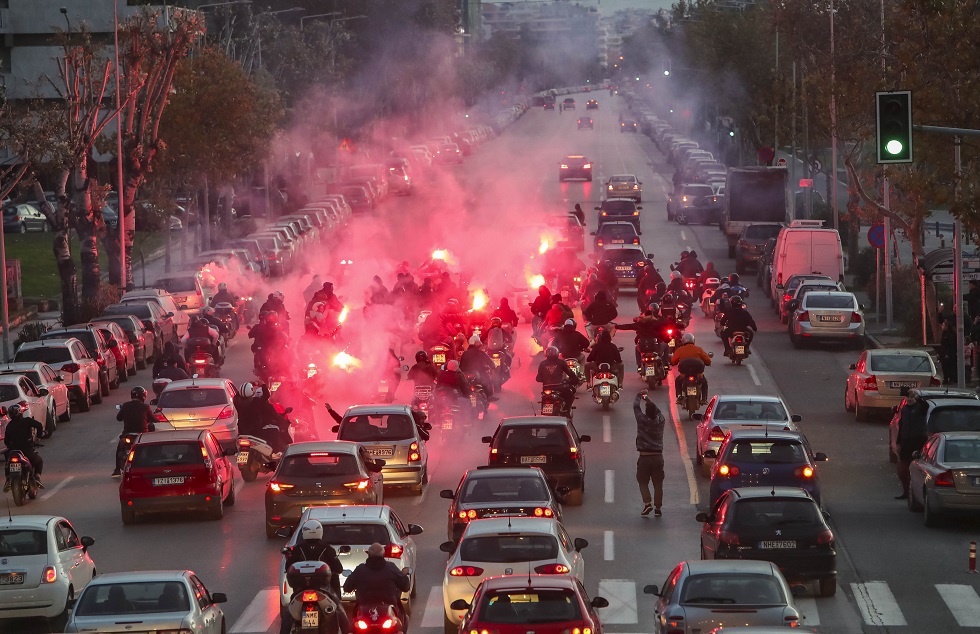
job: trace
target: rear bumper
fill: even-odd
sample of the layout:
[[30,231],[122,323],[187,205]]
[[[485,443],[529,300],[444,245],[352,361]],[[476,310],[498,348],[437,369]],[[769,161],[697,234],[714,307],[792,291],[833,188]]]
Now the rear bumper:
[[390,468],[386,465],[382,470],[385,486],[420,486],[422,483],[424,465],[420,464],[411,466],[395,466]]
[[63,579],[59,576],[58,582],[50,584],[44,584],[31,588],[19,588],[8,586],[0,591],[0,619],[35,617],[53,618],[60,614],[64,611],[68,588],[67,580]]
[[836,553],[832,551],[812,555],[783,553],[775,549],[771,550],[751,549],[753,550],[737,553],[731,553],[720,551],[716,553],[715,558],[720,560],[725,559],[748,559],[770,561],[778,567],[788,581],[803,581],[826,578],[837,574],[836,561]]
[[968,513],[975,513],[980,514],[980,494],[971,494],[961,493],[955,490],[941,490],[934,488],[927,491],[927,495],[932,504],[934,509],[945,512]]
[[888,396],[873,392],[857,390],[857,403],[866,408],[888,410],[892,410],[892,408],[899,405],[904,397],[900,395],[896,396]]
[[848,339],[852,339],[865,336],[864,322],[848,324],[846,327],[836,328],[825,328],[812,326],[810,322],[797,322],[797,334],[805,338],[820,339],[836,339],[841,340]]
[[217,505],[220,496],[216,493],[202,494],[176,495],[147,498],[138,498],[122,497],[121,502],[124,508],[129,508],[138,513],[148,512],[153,513],[160,513],[180,511],[205,511],[213,508]]
[[380,502],[373,494],[363,495],[344,495],[319,498],[286,498],[269,501],[269,495],[268,490],[266,494],[265,515],[267,526],[276,528],[287,527],[293,528],[297,525],[305,507],[349,505],[372,505]]

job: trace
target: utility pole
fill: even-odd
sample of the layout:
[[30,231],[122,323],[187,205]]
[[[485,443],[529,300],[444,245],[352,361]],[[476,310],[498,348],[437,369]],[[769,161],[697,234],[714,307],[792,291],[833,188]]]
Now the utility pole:
[[[965,349],[964,304],[962,288],[962,225],[958,216],[954,216],[954,238],[953,283],[954,317],[956,321],[957,363],[957,387],[965,387]],[[961,166],[961,136],[957,135],[954,138],[954,202],[959,200],[960,182],[962,177]]]
[[831,94],[830,111],[831,133],[831,150],[830,187],[828,193],[832,200],[833,228],[839,232],[838,188],[837,169],[837,138],[836,105],[835,58],[835,34],[834,21],[835,17],[834,0],[830,0],[830,63],[831,77],[830,84]]

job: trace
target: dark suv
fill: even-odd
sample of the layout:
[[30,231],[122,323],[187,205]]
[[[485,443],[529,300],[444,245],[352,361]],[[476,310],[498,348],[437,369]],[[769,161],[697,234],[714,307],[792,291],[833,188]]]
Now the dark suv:
[[126,370],[117,368],[116,357],[110,348],[119,345],[114,341],[107,341],[98,328],[92,325],[83,325],[49,330],[40,336],[40,340],[76,338],[81,341],[91,355],[98,363],[100,370],[100,389],[103,396],[109,396],[109,390],[118,388],[120,383],[120,372]]
[[504,466],[531,465],[541,468],[552,488],[566,487],[570,490],[565,501],[572,505],[581,505],[585,486],[585,462],[580,443],[590,442],[591,436],[579,435],[570,420],[561,416],[531,416],[503,418],[493,436],[484,436],[481,441],[490,445],[488,464]]

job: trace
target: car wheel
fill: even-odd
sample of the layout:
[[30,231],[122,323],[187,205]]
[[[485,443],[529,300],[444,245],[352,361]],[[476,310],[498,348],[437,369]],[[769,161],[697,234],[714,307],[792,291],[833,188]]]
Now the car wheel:
[[217,500],[214,507],[207,512],[207,519],[217,521],[222,519],[224,514],[224,501],[219,493]]
[[57,428],[57,420],[58,418],[55,413],[54,409],[48,409],[46,415],[46,419],[44,427],[45,431],[45,437],[51,437]]
[[121,518],[124,525],[133,525],[136,521],[136,516],[135,511],[129,508],[121,508]]
[[835,596],[837,588],[837,578],[835,574],[834,576],[819,579],[819,595],[822,597],[831,597]]
[[77,403],[78,411],[81,412],[87,412],[91,410],[92,401],[91,396],[90,390],[90,386],[86,384],[83,394],[79,398]]
[[790,336],[790,340],[792,345],[796,350],[802,348],[802,338],[797,335],[791,332],[789,336]]
[[129,374],[128,369],[124,366],[121,372],[117,371],[117,376],[115,388],[118,388],[120,383],[128,382],[129,378]]
[[103,402],[102,383],[101,376],[99,382],[100,384],[95,391],[94,394],[90,392],[91,402],[93,404],[100,404]]
[[[100,376],[100,389],[102,396],[109,396],[112,389],[114,389],[113,383],[109,381],[108,373],[108,369],[103,377]],[[118,373],[115,380],[116,384],[115,388],[118,387]]]
[[20,227],[19,228],[19,233],[24,234],[28,233],[27,232],[27,228],[26,223],[21,223]]
[[228,496],[225,501],[226,506],[234,506],[236,499],[236,489],[234,481],[234,477],[232,480],[230,490]]
[[127,370],[128,375],[131,376],[135,376],[137,372],[137,368],[135,358],[134,359],[133,364]]
[[855,406],[855,418],[857,422],[868,422],[870,419],[870,414],[868,408],[862,407],[859,402],[855,401],[854,408]]
[[923,501],[922,505],[923,509],[923,515],[924,525],[927,527],[935,527],[939,525],[940,515],[933,507],[925,489],[923,489]]
[[142,350],[142,355],[138,356],[135,363],[136,370],[141,370],[145,369],[147,365],[146,362],[146,352],[145,347]]
[[702,459],[700,467],[702,476],[710,480],[711,474],[711,466],[707,462]]
[[919,512],[923,510],[922,505],[916,500],[914,494],[910,491],[906,499],[907,503],[907,507],[910,512]]
[[67,422],[71,420],[71,405],[69,401],[66,405],[65,412],[58,417],[59,422]]
[[846,412],[853,413],[855,408],[854,407],[853,402],[849,400],[848,395],[850,394],[850,390],[845,387],[844,400],[844,407]]

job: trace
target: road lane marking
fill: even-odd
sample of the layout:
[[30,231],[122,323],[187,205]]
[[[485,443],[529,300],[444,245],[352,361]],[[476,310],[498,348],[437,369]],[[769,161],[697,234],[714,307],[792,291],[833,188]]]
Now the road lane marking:
[[957,622],[962,627],[980,627],[980,598],[974,588],[968,585],[958,584],[936,584],[936,588]]
[[423,628],[437,628],[443,625],[445,615],[442,588],[441,584],[432,587],[425,604],[420,626]]
[[55,495],[58,491],[65,487],[68,483],[75,479],[75,476],[68,476],[63,480],[59,483],[52,489],[43,494],[39,499],[43,501],[48,499]]
[[820,625],[819,616],[816,599],[809,597],[803,597],[799,598],[794,598],[794,603],[799,611],[803,616],[802,624],[807,627],[814,627]]
[[604,501],[607,503],[614,503],[614,470],[605,470],[605,486]]
[[608,531],[604,531],[604,561],[610,561],[614,560],[614,538],[613,531],[606,530]]
[[603,415],[602,420],[602,424],[603,442],[607,443],[611,442],[611,415]]
[[628,624],[637,623],[637,608],[636,585],[633,580],[601,579],[599,582],[597,595],[608,599],[609,607],[598,610],[600,619],[603,625],[616,624]]
[[685,231],[683,230],[680,231],[680,236],[682,240],[686,242],[687,241],[687,237]]
[[851,583],[851,589],[859,609],[866,624],[880,626],[903,626],[907,624],[904,616],[894,596],[890,590],[887,583],[883,581],[871,581],[864,583]]
[[678,441],[680,455],[684,469],[689,488],[689,503],[695,507],[699,502],[699,493],[694,471],[694,467],[690,459],[684,430],[681,424],[679,410],[676,403],[676,398],[673,381],[667,380],[670,408],[670,412]]
[[418,506],[422,504],[426,497],[429,486],[427,485],[423,487],[421,494],[413,501],[414,505]]
[[756,370],[752,364],[745,364],[748,368],[751,377],[753,381],[756,386],[761,386],[762,384],[759,376]]
[[228,630],[229,634],[239,634],[268,631],[279,614],[280,604],[278,587],[273,587],[264,589],[258,592],[232,627]]

